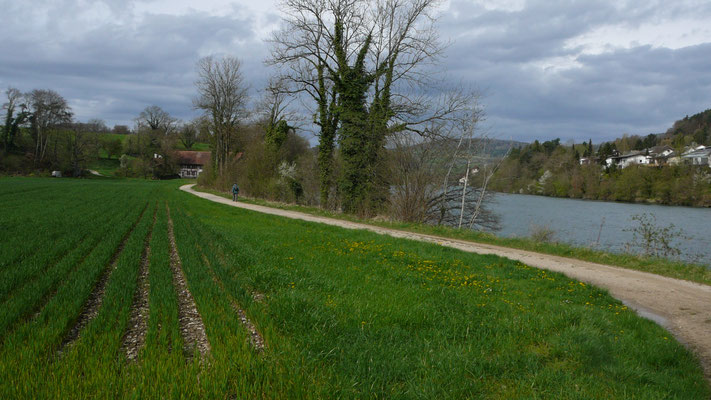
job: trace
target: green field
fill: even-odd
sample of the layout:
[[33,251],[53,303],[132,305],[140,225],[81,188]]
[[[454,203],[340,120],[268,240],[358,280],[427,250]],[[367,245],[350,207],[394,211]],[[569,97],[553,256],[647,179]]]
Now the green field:
[[178,190],[179,183],[104,179],[97,180],[2,178],[0,182],[0,371],[0,398],[522,398],[643,398],[707,399],[711,395],[697,360],[662,328],[637,316],[600,289],[503,258],[465,253],[449,248],[261,214],[209,202]]

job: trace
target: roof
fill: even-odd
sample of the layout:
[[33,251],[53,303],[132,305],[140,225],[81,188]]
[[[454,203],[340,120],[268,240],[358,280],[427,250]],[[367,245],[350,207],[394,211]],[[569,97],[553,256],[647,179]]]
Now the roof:
[[622,159],[634,157],[639,156],[645,156],[645,152],[643,151],[634,151],[627,154],[616,156],[609,157],[607,158],[618,159]]
[[650,154],[660,154],[666,151],[673,151],[673,148],[667,145],[659,145],[648,149]]
[[210,161],[211,157],[211,152],[205,151],[178,151],[176,152],[179,164],[206,165]]
[[706,149],[701,149],[693,151],[689,153],[682,155],[683,158],[689,158],[700,157],[711,156],[711,148],[704,148]]

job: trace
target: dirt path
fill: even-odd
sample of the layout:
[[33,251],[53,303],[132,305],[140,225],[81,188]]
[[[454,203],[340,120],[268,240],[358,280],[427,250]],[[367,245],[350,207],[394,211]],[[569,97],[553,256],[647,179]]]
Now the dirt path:
[[298,212],[278,209],[232,201],[212,194],[194,191],[190,183],[179,188],[199,197],[220,203],[269,214],[338,226],[350,229],[363,229],[396,237],[434,243],[470,252],[482,254],[493,254],[520,261],[530,266],[563,273],[567,276],[608,290],[611,295],[625,303],[640,315],[656,322],[668,329],[677,339],[691,348],[700,358],[706,374],[707,380],[711,382],[711,286],[661,276],[649,273],[545,254],[423,234],[402,231],[358,223],[316,216]]

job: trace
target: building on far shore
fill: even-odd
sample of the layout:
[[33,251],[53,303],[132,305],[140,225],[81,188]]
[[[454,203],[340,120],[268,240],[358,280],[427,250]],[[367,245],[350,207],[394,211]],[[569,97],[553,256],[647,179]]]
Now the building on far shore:
[[179,174],[181,178],[197,178],[203,170],[204,166],[210,162],[211,156],[211,152],[207,151],[176,151],[177,158],[180,169]]

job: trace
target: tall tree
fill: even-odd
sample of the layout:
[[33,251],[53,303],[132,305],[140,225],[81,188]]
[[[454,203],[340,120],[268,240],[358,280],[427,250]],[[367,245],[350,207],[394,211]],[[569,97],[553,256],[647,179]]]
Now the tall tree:
[[160,107],[156,105],[152,105],[145,108],[138,116],[137,121],[139,127],[146,127],[153,131],[158,132],[159,130],[161,134],[168,135],[172,134],[175,131],[178,121]]
[[181,142],[186,149],[190,150],[197,141],[198,131],[198,124],[200,123],[197,119],[192,121],[184,123],[179,129],[179,137]]
[[[3,109],[6,109],[5,121],[2,132],[2,138],[3,150],[6,154],[11,148],[15,146],[15,139],[21,125],[26,122],[30,115],[26,104],[22,101],[23,99],[22,93],[18,89],[12,88],[8,88],[6,92],[7,102],[3,104]],[[15,113],[19,108],[19,112]]]
[[88,124],[75,123],[67,126],[67,130],[64,136],[64,152],[63,159],[64,163],[71,171],[73,176],[80,176],[82,172],[92,158],[95,158],[96,149],[93,148],[94,144],[91,139],[95,134]]
[[50,142],[50,137],[60,125],[71,122],[72,116],[71,110],[66,100],[56,92],[52,90],[36,90],[31,91],[27,96],[31,114],[30,118],[31,130],[31,134],[34,141],[34,161],[36,166],[42,163],[47,153],[48,146]]
[[269,82],[264,92],[264,95],[258,106],[261,112],[261,124],[263,125],[265,133],[265,143],[273,150],[278,150],[287,138],[288,133],[296,129],[293,124],[296,117],[293,113],[289,111],[289,107],[292,101],[288,96],[290,89],[286,81],[277,77],[272,77]]
[[359,31],[359,22],[353,9],[360,2],[352,1],[304,0],[287,0],[282,3],[282,10],[285,15],[283,29],[274,33],[272,40],[272,54],[267,63],[281,68],[281,81],[286,82],[291,88],[290,93],[303,94],[312,101],[306,104],[313,110],[313,122],[318,128],[318,154],[317,158],[320,184],[320,203],[324,208],[329,206],[329,197],[335,181],[333,176],[335,140],[339,123],[339,115],[337,111],[337,95],[333,79],[336,75],[337,63],[333,50],[334,34],[331,24],[335,18],[342,20],[349,30],[343,39],[347,48]]
[[246,117],[246,105],[248,98],[248,89],[244,81],[241,69],[241,62],[236,58],[227,56],[217,60],[210,56],[200,59],[197,64],[198,74],[196,85],[198,92],[198,96],[194,101],[194,106],[204,112],[209,119],[214,141],[214,160],[217,170],[221,171],[235,148],[237,136],[237,130],[241,120]]
[[[321,177],[322,206],[331,188],[333,149],[338,134],[345,166],[364,166],[357,171],[346,171],[340,185],[345,197],[356,199],[357,205],[346,199],[344,207],[349,211],[371,212],[386,194],[388,185],[383,174],[379,173],[387,137],[393,133],[420,130],[427,122],[440,118],[445,118],[469,101],[438,102],[425,94],[424,87],[432,83],[423,67],[436,60],[442,49],[431,14],[438,3],[434,0],[380,0],[366,1],[344,0],[290,0],[283,3],[287,17],[285,28],[274,36],[271,63],[282,67],[282,72],[300,91],[308,94],[316,103],[315,121],[319,128],[319,166]],[[349,113],[363,117],[360,121],[347,117]],[[360,149],[357,153],[350,150],[351,145]],[[344,81],[344,77],[357,78],[353,81]],[[432,103],[443,107],[432,108]]]

